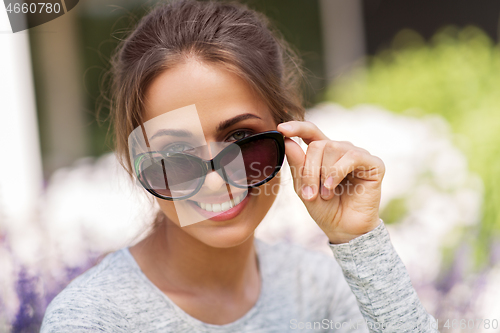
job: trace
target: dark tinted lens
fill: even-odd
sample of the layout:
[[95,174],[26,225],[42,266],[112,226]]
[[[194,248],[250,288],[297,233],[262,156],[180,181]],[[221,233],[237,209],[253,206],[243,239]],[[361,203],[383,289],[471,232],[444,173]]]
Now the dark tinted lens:
[[140,176],[143,183],[147,184],[149,189],[163,196],[175,198],[182,197],[190,194],[197,188],[201,181],[203,176],[203,167],[194,157],[186,154],[178,154],[167,157],[159,156],[161,155],[147,157],[143,160],[140,166]]
[[221,160],[221,165],[224,169],[225,173],[232,183],[243,186],[257,184],[267,179],[272,176],[277,166],[279,153],[277,142],[273,139],[269,138],[264,138],[249,142],[240,146],[234,145],[233,144]]

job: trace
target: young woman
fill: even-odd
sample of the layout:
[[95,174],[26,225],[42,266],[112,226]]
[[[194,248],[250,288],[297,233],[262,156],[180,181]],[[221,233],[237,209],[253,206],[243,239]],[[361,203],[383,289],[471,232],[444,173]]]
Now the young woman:
[[[117,153],[126,168],[158,201],[161,211],[149,236],[137,244],[113,253],[74,281],[52,301],[45,314],[41,332],[98,331],[121,332],[284,332],[296,330],[378,332],[437,332],[436,321],[421,305],[404,266],[391,244],[388,232],[379,216],[381,185],[385,170],[381,159],[350,143],[330,140],[312,123],[303,121],[304,114],[297,76],[300,72],[297,59],[277,33],[271,31],[265,17],[240,4],[181,0],[159,6],[144,17],[129,37],[123,41],[115,57],[112,111]],[[334,258],[286,244],[269,245],[254,238],[254,231],[273,204],[279,184],[279,171],[285,154],[291,168],[295,188],[313,218],[328,237]],[[306,154],[290,137],[300,137],[309,145]],[[217,142],[221,148],[204,155],[197,148],[208,147]]]

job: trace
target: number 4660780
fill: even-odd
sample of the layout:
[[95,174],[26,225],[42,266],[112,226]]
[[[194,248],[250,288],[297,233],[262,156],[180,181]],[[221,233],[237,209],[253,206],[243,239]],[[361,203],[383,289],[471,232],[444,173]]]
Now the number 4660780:
[[25,3],[9,3],[6,9],[8,13],[33,13],[31,14],[40,13],[38,14],[45,13],[49,14],[52,13],[59,13],[61,9],[61,5],[58,3],[29,3],[31,4]]

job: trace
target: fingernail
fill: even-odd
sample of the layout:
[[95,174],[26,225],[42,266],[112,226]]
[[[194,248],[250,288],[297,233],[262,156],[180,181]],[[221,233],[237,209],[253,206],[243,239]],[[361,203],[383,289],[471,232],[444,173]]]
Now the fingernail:
[[331,188],[333,184],[333,179],[330,175],[330,177],[328,177],[324,183],[324,186],[327,188],[331,189]]
[[302,194],[304,198],[305,199],[309,199],[313,197],[314,193],[314,192],[311,186],[305,186],[302,190]]
[[333,191],[323,186],[321,188],[321,195],[324,197],[328,197],[331,193]]
[[280,124],[280,128],[283,130],[288,131],[292,130],[292,126],[288,124]]

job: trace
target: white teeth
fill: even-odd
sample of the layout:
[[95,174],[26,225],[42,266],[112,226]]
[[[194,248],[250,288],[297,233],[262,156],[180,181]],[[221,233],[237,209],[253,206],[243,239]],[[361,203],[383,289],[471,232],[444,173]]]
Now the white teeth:
[[217,213],[218,212],[222,211],[221,210],[221,204],[214,204],[216,203],[212,204],[212,211]]
[[206,211],[218,213],[219,212],[224,212],[232,208],[240,203],[246,196],[248,192],[245,192],[233,198],[234,204],[231,200],[221,203],[213,203],[213,204],[194,201],[197,203],[198,207],[199,206]]
[[230,207],[230,202],[225,202],[221,204],[221,210],[224,211],[228,210]]
[[240,196],[235,197],[234,200],[234,204],[237,205],[241,202],[242,198],[241,194]]

